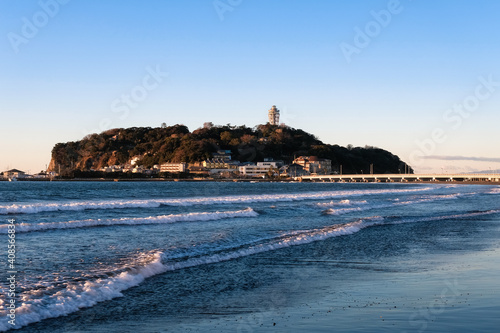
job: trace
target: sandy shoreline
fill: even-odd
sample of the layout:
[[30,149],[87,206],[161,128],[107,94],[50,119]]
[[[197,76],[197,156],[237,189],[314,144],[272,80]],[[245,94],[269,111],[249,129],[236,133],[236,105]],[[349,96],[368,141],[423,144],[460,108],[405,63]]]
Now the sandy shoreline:
[[[396,268],[391,272],[391,263],[381,271],[345,271],[340,274],[325,263],[317,263],[311,266],[302,266],[305,279],[296,283],[301,287],[307,290],[306,284],[315,284],[315,295],[302,295],[303,299],[295,307],[280,307],[281,298],[277,297],[260,311],[247,314],[214,314],[206,319],[196,320],[189,324],[174,325],[164,332],[176,331],[261,332],[440,332],[495,332],[500,323],[500,302],[500,290],[497,279],[500,273],[500,248],[498,247],[458,256],[445,255],[427,259],[430,269],[416,270],[410,266],[408,270],[402,271]],[[330,280],[323,272],[331,270]],[[293,296],[285,295],[284,300]],[[273,291],[269,290],[271,297]]]

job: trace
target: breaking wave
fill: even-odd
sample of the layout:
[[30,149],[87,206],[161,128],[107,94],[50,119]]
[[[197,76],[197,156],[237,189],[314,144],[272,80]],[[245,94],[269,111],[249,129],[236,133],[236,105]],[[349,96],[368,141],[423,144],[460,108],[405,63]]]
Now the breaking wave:
[[332,201],[325,203],[318,203],[315,205],[320,206],[327,206],[325,207],[334,206],[346,206],[359,205],[363,205],[369,203],[365,200],[360,200],[358,201],[354,200],[350,200],[346,199],[344,200],[336,201]]
[[[140,267],[134,267],[115,276],[108,278],[68,285],[54,293],[50,294],[37,293],[22,295],[23,302],[16,310],[16,328],[20,327],[49,318],[53,318],[70,314],[86,307],[90,307],[100,302],[123,296],[122,291],[138,285],[149,277],[170,271],[201,265],[226,261],[259,253],[266,252],[286,247],[308,243],[333,237],[355,233],[360,230],[363,220],[343,225],[338,225],[314,230],[304,231],[290,235],[285,234],[265,243],[247,247],[237,250],[231,250],[176,262],[169,262],[167,255],[160,251],[153,253],[150,262]],[[5,331],[13,327],[7,322],[6,311],[0,311],[0,315],[5,319],[0,321],[0,331]],[[373,218],[373,221],[382,220],[381,218]]]
[[126,272],[123,272],[114,277],[92,281],[88,281],[78,284],[70,284],[54,293],[49,295],[21,295],[22,303],[17,307],[15,317],[15,327],[8,323],[7,311],[0,311],[0,315],[3,317],[0,321],[0,331],[5,331],[14,328],[18,328],[49,318],[53,318],[66,315],[77,311],[82,308],[90,307],[100,302],[110,300],[114,298],[122,296],[121,292],[125,290],[138,285],[147,278],[161,273],[166,271],[161,259],[161,251],[154,254],[150,263],[144,266],[136,268]]
[[500,187],[496,187],[492,188],[489,192],[486,193],[491,194],[500,194]]
[[403,218],[400,218],[385,224],[415,223],[420,222],[428,222],[444,220],[459,219],[473,218],[475,217],[491,215],[500,213],[500,210],[489,210],[487,211],[483,211],[469,212],[467,213],[450,215],[430,217]]
[[[100,302],[123,296],[122,292],[141,283],[149,277],[171,271],[201,265],[216,263],[293,246],[311,243],[335,237],[354,234],[365,228],[380,225],[468,218],[500,213],[500,210],[489,210],[452,215],[416,218],[386,218],[378,216],[370,217],[343,224],[339,224],[317,229],[290,231],[256,245],[246,245],[241,248],[235,248],[223,250],[216,253],[208,254],[193,258],[172,262],[168,255],[161,251],[144,253],[142,257],[149,257],[148,261],[138,266],[128,267],[126,271],[117,272],[115,276],[75,283],[70,283],[61,288],[51,288],[49,292],[27,292],[21,295],[22,302],[16,310],[16,326],[12,327],[8,322],[7,312],[1,309],[0,331],[5,331],[13,328],[17,328],[49,318],[53,318],[70,314],[82,308],[93,306]],[[4,304],[4,300],[0,300],[0,305]]]
[[114,200],[92,201],[77,201],[61,203],[49,203],[49,202],[29,204],[16,204],[0,206],[0,215],[15,214],[34,214],[42,212],[63,211],[75,211],[105,209],[144,208],[156,208],[162,205],[175,206],[209,205],[218,204],[236,204],[266,202],[278,202],[312,200],[322,200],[340,197],[386,194],[392,194],[430,191],[433,187],[422,187],[424,188],[406,189],[357,190],[345,191],[329,191],[288,194],[245,195],[237,196],[199,197],[160,199],[134,200]]
[[[401,201],[398,200],[391,203],[387,203],[368,205],[364,203],[361,207],[345,208],[340,208],[336,209],[332,208],[327,209],[322,212],[323,214],[332,215],[341,215],[350,213],[355,212],[371,210],[378,209],[388,208],[405,205],[417,204],[436,201],[443,200],[450,200],[457,199],[461,196],[466,194],[452,194],[448,195],[430,195],[418,198],[414,198],[413,200]],[[322,204],[322,206],[332,206],[329,204]],[[469,193],[466,195],[473,195],[477,193]]]
[[[256,217],[260,215],[251,208],[236,211],[212,212],[204,212],[181,214],[176,214],[146,217],[142,218],[127,218],[105,219],[95,219],[61,222],[35,223],[22,223],[16,224],[16,232],[28,232],[55,229],[66,229],[90,227],[103,226],[128,225],[161,224],[165,223],[188,222],[211,221],[231,218],[248,217]],[[9,229],[7,223],[0,226],[0,234],[7,234]]]

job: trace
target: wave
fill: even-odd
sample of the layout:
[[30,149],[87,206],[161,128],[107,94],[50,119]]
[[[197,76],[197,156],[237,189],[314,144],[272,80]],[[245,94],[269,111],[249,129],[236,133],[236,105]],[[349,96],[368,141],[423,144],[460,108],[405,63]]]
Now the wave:
[[386,218],[378,216],[369,217],[343,224],[339,224],[317,229],[289,231],[261,244],[251,245],[241,248],[224,250],[218,253],[191,258],[171,263],[171,258],[162,251],[158,251],[143,255],[143,257],[149,256],[149,261],[139,266],[131,267],[109,278],[70,284],[49,295],[38,293],[21,295],[22,302],[16,311],[16,326],[12,327],[7,321],[5,310],[0,310],[0,314],[3,318],[0,322],[0,331],[5,331],[13,328],[17,328],[49,318],[64,316],[77,311],[82,308],[93,306],[100,302],[123,296],[122,292],[141,283],[149,277],[171,271],[190,267],[227,261],[260,253],[272,251],[293,246],[306,244],[335,237],[354,234],[365,228],[381,225],[454,219],[460,219],[500,213],[500,210],[490,210],[443,216],[415,218]]
[[359,205],[363,205],[369,203],[365,200],[360,200],[358,201],[345,199],[345,200],[336,201],[332,201],[325,203],[318,203],[315,205],[320,206],[327,206],[325,207],[334,206],[344,206]]
[[434,201],[445,200],[451,200],[458,199],[459,197],[476,195],[478,193],[454,193],[456,194],[438,195],[430,195],[419,198],[416,198],[416,200],[400,201],[399,199],[398,202],[394,204],[396,205],[406,205],[416,203],[430,202]]
[[16,310],[16,326],[12,327],[7,321],[6,311],[0,311],[0,315],[6,319],[0,321],[0,331],[5,331],[14,328],[19,328],[45,319],[68,315],[82,308],[93,306],[100,302],[123,296],[122,291],[138,285],[149,277],[170,271],[208,264],[226,261],[259,253],[271,251],[290,246],[304,244],[332,237],[355,233],[360,230],[359,225],[364,221],[360,220],[349,224],[301,232],[294,235],[283,235],[267,243],[252,246],[237,250],[230,250],[223,253],[208,255],[177,262],[169,262],[169,257],[160,251],[153,253],[151,261],[143,266],[129,268],[129,270],[109,278],[83,282],[78,284],[71,284],[49,295],[45,295],[38,293],[22,295],[23,302]]
[[492,188],[489,192],[486,193],[489,194],[500,194],[500,187],[496,187]]
[[100,302],[110,300],[117,297],[124,296],[120,293],[125,290],[138,285],[149,277],[165,272],[165,266],[162,262],[160,252],[154,254],[151,262],[145,266],[139,267],[110,278],[93,281],[87,281],[83,283],[68,286],[47,297],[37,298],[22,297],[23,300],[20,306],[16,309],[15,326],[9,325],[6,311],[0,311],[3,318],[0,322],[0,331],[6,331],[12,328],[18,328],[49,318],[53,318],[70,314],[77,311],[82,308],[90,307]]
[[[363,206],[359,207],[335,209],[331,208],[324,210],[321,214],[332,215],[341,215],[350,213],[355,212],[371,210],[378,209],[388,208],[405,205],[417,204],[442,200],[450,200],[457,199],[461,196],[466,195],[473,195],[477,193],[469,193],[467,194],[460,194],[438,195],[431,195],[413,199],[414,200],[401,201],[397,200],[392,200],[392,203],[383,204],[365,205],[363,202]],[[324,204],[325,207],[329,204]]]
[[406,189],[359,190],[343,191],[329,191],[288,194],[243,195],[235,196],[200,197],[161,199],[133,200],[80,201],[60,203],[39,203],[6,205],[0,206],[0,215],[15,214],[34,214],[42,212],[65,211],[74,211],[108,209],[143,208],[156,208],[163,205],[172,206],[185,206],[202,205],[225,204],[237,204],[250,203],[269,202],[315,200],[323,200],[338,197],[387,194],[396,194],[401,193],[424,192],[433,189],[432,187],[422,187],[424,188]]
[[[27,232],[56,229],[66,229],[90,227],[103,226],[128,225],[161,224],[165,223],[188,222],[211,221],[223,219],[245,217],[256,217],[260,215],[251,208],[242,210],[218,212],[204,212],[181,214],[176,214],[146,217],[142,218],[127,218],[105,219],[95,219],[61,222],[38,223],[34,224],[30,223],[22,223],[16,224],[16,232]],[[9,229],[7,223],[0,226],[0,234],[7,234]]]
[[367,210],[374,209],[378,207],[372,206],[371,207],[365,208],[358,207],[354,208],[350,208],[336,209],[330,208],[323,211],[322,212],[323,215],[340,215]]
[[428,222],[444,220],[461,219],[471,218],[475,217],[491,215],[500,213],[500,209],[498,210],[478,211],[459,214],[447,215],[443,216],[427,217],[403,218],[398,218],[394,221],[384,224],[392,224],[409,223]]

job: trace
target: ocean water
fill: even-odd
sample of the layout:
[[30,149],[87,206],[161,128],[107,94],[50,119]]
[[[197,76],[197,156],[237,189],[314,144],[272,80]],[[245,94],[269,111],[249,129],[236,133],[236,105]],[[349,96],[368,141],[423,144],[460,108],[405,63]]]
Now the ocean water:
[[[500,289],[498,281],[500,270],[500,186],[425,184],[237,183],[192,182],[0,182],[0,259],[2,263],[0,311],[0,331],[33,332],[269,332],[317,332],[430,331],[495,332],[500,324]],[[9,219],[14,219],[16,247],[15,260],[16,297],[15,326],[8,322],[9,282],[8,252]]]

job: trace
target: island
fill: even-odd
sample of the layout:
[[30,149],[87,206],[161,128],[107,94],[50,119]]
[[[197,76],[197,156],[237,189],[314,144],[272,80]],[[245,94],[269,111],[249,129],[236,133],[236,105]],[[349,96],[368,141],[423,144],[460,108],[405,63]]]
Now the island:
[[371,146],[359,147],[326,144],[310,133],[281,124],[267,123],[253,127],[225,125],[217,125],[209,122],[191,132],[186,126],[179,124],[168,126],[164,123],[159,127],[139,127],[110,129],[99,134],[91,134],[78,141],[55,144],[47,173],[61,179],[94,179],[98,178],[113,179],[148,179],[153,178],[200,179],[288,179],[302,175],[413,173],[413,169],[397,156],[385,150]]

